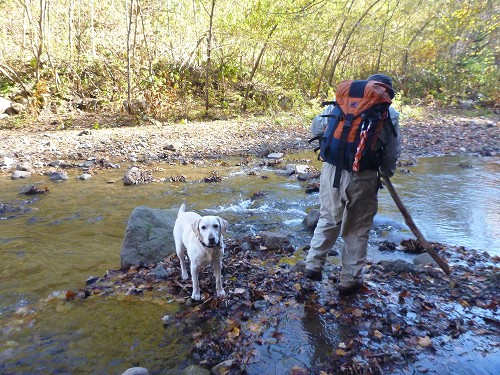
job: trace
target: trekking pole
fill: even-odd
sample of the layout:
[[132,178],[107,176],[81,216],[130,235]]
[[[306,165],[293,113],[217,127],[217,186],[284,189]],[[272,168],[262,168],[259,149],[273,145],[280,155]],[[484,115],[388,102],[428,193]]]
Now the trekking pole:
[[439,256],[433,247],[429,244],[415,224],[410,214],[402,202],[392,183],[388,177],[382,175],[382,178],[392,198],[396,204],[403,216],[408,227],[409,227],[425,250],[438,264],[445,273],[446,275],[450,275],[451,271],[449,266],[447,262]]

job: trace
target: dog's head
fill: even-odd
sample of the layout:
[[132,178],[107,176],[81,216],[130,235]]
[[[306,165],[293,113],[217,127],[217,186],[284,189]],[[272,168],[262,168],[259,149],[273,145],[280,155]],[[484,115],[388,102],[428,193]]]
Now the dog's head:
[[203,246],[208,247],[216,247],[221,245],[222,234],[224,233],[228,226],[228,222],[225,220],[217,216],[205,216],[197,220],[192,223],[192,229],[196,236]]

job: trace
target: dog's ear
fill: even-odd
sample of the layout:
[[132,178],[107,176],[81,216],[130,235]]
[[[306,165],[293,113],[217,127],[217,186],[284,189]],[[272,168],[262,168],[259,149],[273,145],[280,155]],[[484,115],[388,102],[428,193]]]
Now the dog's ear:
[[228,226],[228,222],[225,220],[219,217],[218,218],[218,219],[220,227],[220,232],[224,234]]
[[197,219],[199,220],[195,220],[192,224],[191,223],[192,229],[195,235],[198,240],[202,241],[201,235],[199,229],[199,224],[201,219]]

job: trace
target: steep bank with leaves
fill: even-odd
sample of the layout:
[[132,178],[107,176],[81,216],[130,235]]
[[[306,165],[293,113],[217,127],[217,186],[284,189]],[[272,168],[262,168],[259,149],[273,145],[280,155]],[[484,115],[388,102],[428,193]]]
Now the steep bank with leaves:
[[471,100],[477,105],[496,105],[500,96],[497,83],[499,79],[499,4],[490,0],[468,1],[346,0],[332,2],[321,0],[280,1],[252,0],[243,3],[230,0],[126,0],[110,2],[98,2],[94,0],[7,0],[0,2],[0,95],[16,99],[22,96],[29,100],[30,110],[36,114],[44,107],[56,112],[62,108],[117,110],[123,106],[133,112],[146,112],[160,118],[191,118],[203,115],[230,115],[240,111],[261,112],[276,109],[292,110],[316,98],[331,97],[337,82],[349,78],[362,78],[378,70],[392,75],[401,99],[451,104]]

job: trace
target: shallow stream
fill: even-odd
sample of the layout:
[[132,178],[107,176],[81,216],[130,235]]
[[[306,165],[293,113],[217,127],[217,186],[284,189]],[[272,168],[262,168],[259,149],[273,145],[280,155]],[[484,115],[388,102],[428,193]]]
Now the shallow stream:
[[[167,296],[151,295],[141,298],[130,296],[86,300],[70,304],[64,304],[65,291],[82,288],[89,276],[101,276],[109,269],[119,269],[121,246],[128,218],[134,208],[141,205],[157,208],[174,208],[185,202],[201,214],[218,214],[230,223],[228,238],[256,234],[263,230],[277,230],[289,234],[294,247],[299,248],[309,243],[311,236],[302,223],[307,211],[318,204],[318,194],[305,194],[306,182],[298,181],[295,176],[287,177],[277,175],[272,168],[235,166],[242,160],[231,159],[228,166],[206,164],[182,166],[162,166],[163,171],[153,172],[156,178],[185,174],[189,181],[185,183],[158,183],[127,187],[122,184],[123,169],[102,171],[86,182],[75,178],[82,171],[69,171],[70,179],[62,183],[51,183],[46,176],[33,176],[28,180],[11,180],[7,174],[0,175],[0,226],[0,373],[16,374],[39,373],[70,373],[119,374],[129,367],[142,366],[149,368],[152,373],[173,373],[184,367],[191,347],[188,335],[173,328],[163,329],[160,318],[177,310],[177,305],[167,302]],[[417,225],[428,240],[486,251],[493,255],[500,255],[500,158],[461,157],[419,158],[417,165],[406,167],[411,173],[398,173],[392,180]],[[399,241],[413,236],[384,188],[380,193],[379,212],[376,217],[369,257],[375,259],[395,256],[377,251],[376,242],[382,240]],[[267,365],[274,363],[276,375],[288,367],[289,351],[300,353],[304,361],[312,361],[312,355],[321,357],[323,343],[308,339],[308,333],[300,319],[304,312],[298,309],[282,328],[309,345],[286,349],[287,354],[270,355]],[[18,195],[19,189],[29,183],[50,188],[48,193],[35,196]],[[218,170],[223,179],[220,183],[197,182],[214,170]],[[284,163],[303,164],[312,154],[290,155]],[[312,164],[320,169],[320,163],[313,159]],[[263,372],[255,365],[254,373]],[[259,191],[262,196],[251,199]]]

